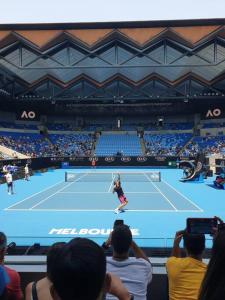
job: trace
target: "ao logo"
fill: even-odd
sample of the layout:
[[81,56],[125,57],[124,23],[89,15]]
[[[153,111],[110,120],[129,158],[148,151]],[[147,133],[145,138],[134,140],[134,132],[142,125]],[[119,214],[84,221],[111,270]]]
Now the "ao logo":
[[33,119],[37,116],[36,115],[34,111],[30,111],[26,112],[28,111],[23,111],[21,115],[21,118],[24,119],[24,118],[27,119]]
[[221,110],[219,108],[215,108],[217,109],[209,110],[208,111],[206,115],[207,118],[212,117],[219,117],[221,114]]

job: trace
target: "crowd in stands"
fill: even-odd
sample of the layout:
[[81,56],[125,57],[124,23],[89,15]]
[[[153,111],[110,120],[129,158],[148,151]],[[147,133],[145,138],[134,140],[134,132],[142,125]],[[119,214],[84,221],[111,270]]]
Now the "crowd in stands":
[[[96,142],[95,135],[91,134],[49,134],[47,138],[37,133],[0,132],[0,145],[4,146],[10,149],[14,152],[16,151],[31,157],[65,156],[89,156],[94,152],[95,142]],[[199,151],[203,151],[206,155],[219,154],[225,154],[225,136],[223,135],[218,136],[192,137],[191,133],[176,133],[172,134],[144,134],[145,151],[145,155],[150,156],[155,156],[159,155],[164,156],[174,156],[178,155],[187,156],[196,156]],[[140,138],[135,134],[102,134],[97,141],[95,154],[100,156],[115,155],[119,153],[122,155],[134,156],[143,155],[141,147]],[[3,154],[0,157],[7,158]]]
[[206,154],[204,155],[221,154],[225,154],[225,135],[221,135],[223,136],[216,136],[194,137],[190,143],[185,148],[182,153],[182,155],[187,156],[195,156],[198,152],[202,151]]
[[151,156],[155,156],[159,155],[166,156],[174,156],[178,155],[182,148],[188,141],[192,137],[192,133],[178,133],[174,134],[153,134],[155,135],[146,134],[144,135],[144,139],[146,151],[146,155]]
[[48,137],[51,142],[54,146],[54,150],[55,150],[58,156],[90,156],[91,154],[92,149],[94,145],[94,136],[91,134],[70,134],[66,135],[60,134],[50,134]]
[[26,155],[30,157],[38,157],[61,156],[75,155],[80,156],[86,156],[90,155],[94,140],[92,135],[79,134],[69,135],[49,135],[47,139],[39,134],[27,133],[16,133],[0,132],[0,145],[4,146],[18,152]]
[[30,157],[44,157],[51,156],[54,151],[54,147],[50,145],[48,141],[44,139],[41,135],[37,134],[26,133],[13,133],[1,132],[0,135],[0,143],[1,145],[18,152],[26,155]]
[[[208,135],[203,137],[199,136],[193,136],[193,133],[186,133],[182,132],[178,133],[152,133],[147,131],[160,130],[185,130],[193,128],[193,123],[189,122],[185,123],[180,122],[174,123],[163,123],[159,126],[158,122],[145,124],[145,131],[144,138],[145,150],[141,144],[141,139],[135,134],[128,131],[136,130],[141,123],[136,124],[132,122],[128,124],[122,124],[121,129],[128,132],[115,134],[104,133],[100,135],[97,144],[93,133],[81,133],[61,134],[54,134],[50,133],[44,137],[38,133],[22,132],[13,132],[13,129],[37,129],[37,125],[11,123],[2,121],[0,126],[8,129],[6,132],[3,128],[0,132],[0,144],[20,153],[33,157],[62,156],[69,156],[73,155],[80,156],[88,156],[94,154],[101,156],[108,156],[120,154],[127,156],[137,156],[141,155],[154,156],[174,156],[178,155],[187,156],[196,156],[199,151],[203,151],[206,155],[217,154],[225,154],[225,135],[221,134],[216,136]],[[72,125],[68,123],[54,123],[52,124],[47,124],[48,130],[65,131],[74,129]],[[94,131],[98,128],[102,128],[105,130],[112,130],[116,128],[113,125],[107,124],[84,125],[83,131]],[[212,128],[215,126],[224,126],[225,122],[215,123],[204,123],[202,128]],[[0,155],[0,159],[5,159],[4,155]],[[96,143],[96,151],[94,148]]]
[[[149,285],[154,277],[152,266],[149,258],[141,248],[134,242],[129,226],[122,223],[114,227],[107,240],[100,246],[90,239],[77,237],[68,242],[59,242],[51,246],[47,255],[47,271],[45,277],[36,282],[30,282],[26,287],[25,300],[96,300],[110,299],[129,300],[146,300]],[[207,266],[203,260],[203,255],[205,247],[205,235],[201,233],[191,233],[186,230],[176,232],[172,249],[171,255],[166,262],[166,268],[168,279],[168,290],[169,300],[220,300],[225,298],[225,225],[221,219],[217,217],[218,227],[212,228],[213,243],[210,260]],[[7,300],[23,300],[19,273],[5,266],[4,259],[7,249],[7,238],[1,231],[0,236],[0,299]],[[112,256],[107,256],[108,248],[112,248]],[[179,248],[182,240],[185,248]]]

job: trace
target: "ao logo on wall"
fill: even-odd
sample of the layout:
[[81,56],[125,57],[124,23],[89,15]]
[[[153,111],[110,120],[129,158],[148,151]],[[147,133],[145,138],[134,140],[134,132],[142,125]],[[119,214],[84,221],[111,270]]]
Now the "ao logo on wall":
[[21,119],[28,119],[32,120],[36,119],[36,113],[33,111],[24,111],[26,110],[22,111],[21,115]]
[[40,116],[39,112],[35,111],[31,109],[32,110],[26,109],[21,110],[17,111],[16,119],[18,120],[29,121],[38,121],[40,120]]
[[216,118],[221,116],[222,114],[221,109],[217,108],[213,109],[209,109],[206,114],[206,118]]

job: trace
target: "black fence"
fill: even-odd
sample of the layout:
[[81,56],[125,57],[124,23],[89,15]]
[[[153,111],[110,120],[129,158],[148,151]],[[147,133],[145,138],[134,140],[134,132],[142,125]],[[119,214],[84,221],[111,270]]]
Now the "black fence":
[[46,157],[40,158],[22,159],[4,160],[0,161],[0,168],[2,169],[3,166],[8,164],[12,165],[21,166],[25,166],[25,164],[29,164],[30,168],[34,170],[39,170],[44,168],[55,167],[61,167],[63,162],[67,166],[91,166],[91,163],[94,159],[96,162],[96,166],[131,166],[139,167],[143,166],[156,167],[164,167],[175,168],[180,160],[192,160],[195,158],[188,157],[168,156],[170,157],[162,156],[139,156],[135,157],[131,156],[107,156],[103,157]]
[[[125,156],[107,156],[103,157],[46,157],[40,158],[20,159],[4,160],[0,161],[0,169],[1,171],[4,165],[15,165],[21,171],[14,175],[14,179],[16,179],[24,177],[24,168],[25,164],[28,164],[30,169],[33,171],[41,170],[49,168],[59,168],[63,167],[67,168],[72,167],[87,167],[92,165],[92,161],[95,160],[96,162],[96,167],[137,167],[135,168],[144,167],[158,167],[177,168],[179,160],[193,160],[193,158],[187,157],[182,157],[172,156],[168,157],[164,156],[139,156],[135,157]],[[4,182],[4,178],[3,173],[0,173],[0,182]]]

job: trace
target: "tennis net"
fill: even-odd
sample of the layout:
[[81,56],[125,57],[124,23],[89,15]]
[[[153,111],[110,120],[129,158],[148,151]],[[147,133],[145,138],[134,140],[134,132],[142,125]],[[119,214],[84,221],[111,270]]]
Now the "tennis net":
[[161,180],[161,173],[157,171],[151,172],[119,172],[115,173],[109,172],[84,172],[79,173],[65,172],[65,181],[68,182],[110,182],[110,181],[119,179],[123,182],[160,182]]

